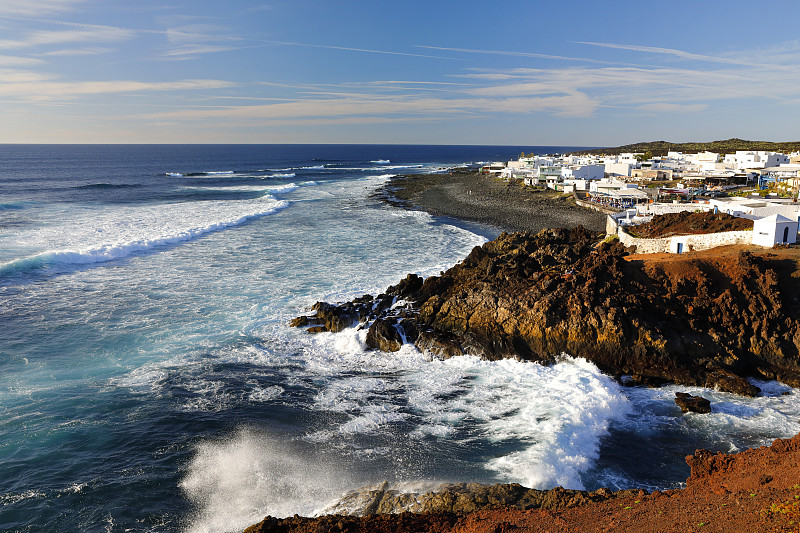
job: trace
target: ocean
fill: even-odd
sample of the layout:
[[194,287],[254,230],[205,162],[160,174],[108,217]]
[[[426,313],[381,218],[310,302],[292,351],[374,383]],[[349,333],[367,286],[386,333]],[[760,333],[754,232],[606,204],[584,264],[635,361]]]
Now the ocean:
[[[409,274],[436,275],[500,232],[497,228],[439,218],[383,203],[372,194],[395,173],[447,172],[453,166],[514,158],[521,152],[566,152],[566,147],[314,145],[128,146],[0,145],[0,531],[239,531],[264,517],[319,514],[346,491],[382,482],[409,489],[433,487],[440,482],[515,482],[534,487],[675,489],[689,476],[684,458],[698,447],[729,452],[760,445],[800,432],[800,393],[777,382],[757,382],[765,394],[754,399],[689,387],[625,388],[585,361],[565,355],[552,367],[510,360],[489,363],[467,355],[443,361],[427,359],[409,345],[394,354],[364,350],[364,330],[310,335],[287,325],[317,301],[342,301],[382,290]],[[701,393],[713,401],[711,415],[682,414],[673,401],[675,391]]]

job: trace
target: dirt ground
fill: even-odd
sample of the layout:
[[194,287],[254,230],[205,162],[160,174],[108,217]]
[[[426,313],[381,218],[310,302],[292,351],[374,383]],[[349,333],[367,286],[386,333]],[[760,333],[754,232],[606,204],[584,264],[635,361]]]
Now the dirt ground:
[[703,212],[696,212],[690,213],[682,212],[657,215],[649,222],[628,227],[629,232],[641,238],[659,238],[680,235],[705,234],[730,231],[753,230],[753,220],[738,218],[725,213]]

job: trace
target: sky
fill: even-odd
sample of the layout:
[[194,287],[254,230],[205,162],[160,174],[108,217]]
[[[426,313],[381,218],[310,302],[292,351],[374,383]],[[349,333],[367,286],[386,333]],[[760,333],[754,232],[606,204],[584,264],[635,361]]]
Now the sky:
[[0,0],[0,143],[347,143],[608,146],[655,140],[682,142],[738,138],[777,141],[800,141],[800,30],[800,3],[795,0],[725,1],[530,0],[526,1],[349,0]]

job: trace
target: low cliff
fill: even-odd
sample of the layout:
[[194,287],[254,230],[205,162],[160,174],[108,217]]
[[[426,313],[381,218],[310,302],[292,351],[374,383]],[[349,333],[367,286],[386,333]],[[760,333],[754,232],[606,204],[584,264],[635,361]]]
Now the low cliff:
[[469,352],[490,360],[509,357],[548,363],[563,353],[586,358],[606,372],[642,384],[674,383],[705,386],[745,395],[755,395],[759,390],[744,379],[748,377],[776,378],[792,386],[800,386],[800,307],[796,293],[800,271],[795,259],[768,253],[702,253],[661,260],[631,260],[623,246],[615,241],[599,242],[600,236],[579,227],[572,230],[545,230],[535,235],[524,233],[505,234],[473,250],[463,261],[442,274],[424,279],[412,274],[379,296],[368,295],[343,304],[317,303],[315,315],[295,318],[294,326],[309,326],[309,332],[338,331],[351,326],[369,328],[367,343],[372,348],[395,352],[403,342],[412,342],[425,353],[444,358]]

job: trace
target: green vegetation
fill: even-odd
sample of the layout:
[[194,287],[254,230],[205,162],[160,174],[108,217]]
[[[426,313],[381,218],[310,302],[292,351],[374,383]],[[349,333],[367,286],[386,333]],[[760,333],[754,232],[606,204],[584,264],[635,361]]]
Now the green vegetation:
[[707,151],[723,154],[733,153],[738,150],[772,151],[786,153],[800,150],[800,141],[786,142],[752,141],[733,138],[731,139],[708,142],[697,142],[675,143],[663,141],[644,142],[609,148],[602,148],[580,153],[615,155],[622,153],[642,153],[651,152],[653,156],[664,156],[670,151],[675,151],[687,153],[693,153]]

